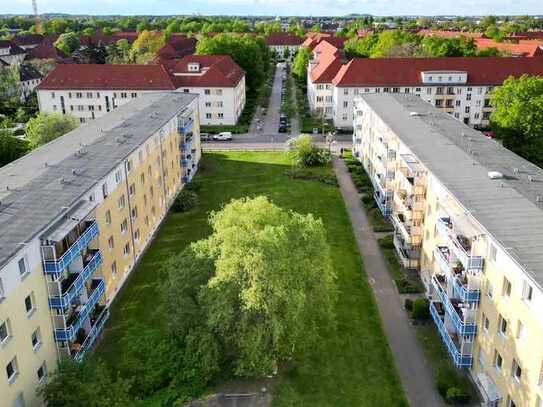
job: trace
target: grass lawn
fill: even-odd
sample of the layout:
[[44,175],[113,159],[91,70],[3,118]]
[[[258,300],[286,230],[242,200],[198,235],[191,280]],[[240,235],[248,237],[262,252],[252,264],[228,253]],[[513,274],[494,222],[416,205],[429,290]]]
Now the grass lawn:
[[[167,317],[156,312],[157,297],[156,284],[160,276],[160,266],[164,259],[180,251],[189,243],[204,237],[211,231],[206,220],[210,211],[218,209],[231,199],[245,196],[266,195],[278,205],[303,213],[310,212],[324,220],[327,231],[340,291],[337,307],[337,326],[333,331],[323,332],[322,346],[301,357],[297,363],[282,370],[271,386],[275,406],[318,406],[341,407],[407,406],[403,392],[383,330],[371,289],[365,275],[350,223],[339,189],[335,186],[314,180],[292,179],[285,175],[290,167],[284,153],[229,152],[205,155],[196,179],[201,186],[198,207],[187,213],[169,215],[152,245],[111,308],[111,317],[106,328],[105,336],[95,354],[114,366],[122,351],[121,338],[128,327],[137,322],[161,326]],[[331,168],[321,172],[331,173]]]

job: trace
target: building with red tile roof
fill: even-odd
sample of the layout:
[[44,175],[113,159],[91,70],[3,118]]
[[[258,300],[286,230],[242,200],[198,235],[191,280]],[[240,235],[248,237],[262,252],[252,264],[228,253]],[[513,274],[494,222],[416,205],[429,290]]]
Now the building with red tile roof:
[[245,105],[245,72],[228,56],[187,55],[179,60],[170,60],[167,66],[161,64],[147,65],[71,64],[59,65],[47,75],[37,89],[40,111],[59,111],[73,114],[83,122],[96,118],[144,93],[178,90],[183,92],[199,94],[200,112],[200,120],[202,124],[228,125],[236,123]]
[[482,38],[483,34],[479,32],[458,31],[450,30],[440,30],[426,29],[422,29],[418,31],[418,35],[425,36],[433,36],[445,38],[455,38],[463,36],[469,38]]
[[265,40],[270,49],[274,51],[279,57],[283,58],[287,56],[291,60],[295,54],[298,50],[301,45],[304,41],[304,38],[288,32],[279,32],[270,34]]
[[52,42],[46,38],[38,45],[28,50],[26,56],[26,60],[41,59],[48,59],[53,60],[58,63],[65,64],[72,63],[74,62],[72,58],[68,56],[62,51],[54,46]]
[[517,57],[532,57],[540,55],[541,49],[543,49],[543,39],[539,40],[519,40],[515,42],[506,41],[498,42],[494,40],[485,38],[477,38],[475,41],[478,49],[496,48],[498,50]]
[[16,43],[10,40],[0,40],[0,59],[8,64],[13,65],[17,65],[21,64],[24,59],[25,55],[25,50],[17,45]]
[[171,38],[157,53],[157,57],[161,60],[167,60],[180,59],[187,55],[194,54],[198,40],[195,37],[177,36]]
[[354,99],[360,94],[369,93],[411,93],[446,111],[459,120],[478,128],[487,127],[492,110],[489,93],[509,77],[518,77],[524,74],[530,75],[543,76],[543,64],[539,57],[529,58],[507,57],[414,58],[355,58],[349,61],[344,61],[338,69],[332,53],[323,54],[330,70],[337,70],[331,80],[329,75],[318,75],[311,73],[314,62],[310,62],[308,78],[308,96],[311,110],[333,121],[337,128],[348,130],[352,128]]

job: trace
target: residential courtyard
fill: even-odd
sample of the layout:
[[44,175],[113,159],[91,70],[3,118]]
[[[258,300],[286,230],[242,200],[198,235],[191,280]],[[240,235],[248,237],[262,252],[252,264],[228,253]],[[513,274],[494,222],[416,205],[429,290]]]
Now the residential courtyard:
[[[162,277],[161,264],[172,255],[181,251],[190,243],[205,237],[211,232],[207,220],[210,211],[216,210],[232,199],[247,196],[265,195],[278,205],[302,213],[311,213],[323,220],[327,233],[340,292],[336,309],[337,327],[323,331],[321,345],[280,370],[278,377],[266,381],[272,394],[274,406],[407,406],[407,404],[382,326],[372,291],[365,274],[348,215],[338,187],[329,182],[335,180],[332,167],[314,170],[307,179],[289,177],[290,163],[285,154],[278,152],[218,152],[204,155],[199,172],[194,180],[200,187],[197,207],[185,213],[170,213],[152,244],[111,307],[111,317],[95,355],[113,366],[122,358],[123,345],[122,338],[129,327],[136,324],[163,326],[168,316],[158,312],[158,284]],[[218,389],[228,385],[228,378],[224,383],[218,383]]]

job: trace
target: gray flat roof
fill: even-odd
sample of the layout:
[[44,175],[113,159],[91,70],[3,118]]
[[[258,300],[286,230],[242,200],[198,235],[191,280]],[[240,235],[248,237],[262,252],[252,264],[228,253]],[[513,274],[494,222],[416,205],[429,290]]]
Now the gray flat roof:
[[[543,170],[508,150],[500,144],[419,98],[412,95],[388,94],[375,94],[362,97],[375,112],[404,143],[420,161],[460,202],[468,212],[539,285],[543,288]],[[505,176],[501,179],[489,179],[489,171],[497,171]],[[410,112],[418,112],[420,116],[412,116]]]
[[81,199],[81,197],[109,173],[154,133],[190,104],[198,96],[193,94],[168,92],[146,94],[79,128],[35,150],[21,158],[0,169],[0,251],[0,266],[7,262],[20,248],[24,244],[36,236]]

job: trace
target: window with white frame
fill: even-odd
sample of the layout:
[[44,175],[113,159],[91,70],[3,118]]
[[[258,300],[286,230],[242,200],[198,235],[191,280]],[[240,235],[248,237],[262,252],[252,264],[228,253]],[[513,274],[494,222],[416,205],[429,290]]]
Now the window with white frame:
[[487,282],[487,295],[490,301],[492,301],[493,297],[493,286],[491,282]]
[[114,277],[117,273],[117,266],[115,260],[111,265],[111,273]]
[[504,336],[508,335],[507,334],[507,329],[508,323],[506,319],[501,315],[499,315],[498,322],[498,333],[499,333]]
[[522,294],[522,298],[524,302],[529,303],[532,301],[533,295],[533,288],[529,283],[528,281],[524,281],[523,284]]
[[128,243],[126,243],[123,250],[123,253],[125,257],[129,255],[130,253],[130,244]]
[[122,234],[126,233],[127,229],[127,219],[124,219],[120,226],[120,229]]
[[124,193],[118,200],[118,209],[120,210],[124,209],[126,202]]
[[111,224],[111,213],[109,209],[108,209],[105,214],[105,220],[106,224]]
[[10,337],[10,326],[9,321],[7,318],[6,320],[0,323],[0,344],[2,344],[7,341]]
[[108,247],[111,251],[114,247],[114,237],[112,236],[110,236],[108,240]]
[[512,365],[512,369],[511,373],[513,378],[519,382],[520,382],[522,375],[522,369],[518,363],[516,359],[513,359]]
[[40,366],[37,371],[36,373],[37,373],[38,382],[41,383],[45,381],[47,377],[48,372],[47,371],[47,366],[45,360]]
[[7,364],[5,369],[8,381],[8,382],[12,383],[15,379],[18,374],[18,369],[17,358],[15,357]]
[[29,271],[27,265],[25,257],[22,257],[22,258],[18,260],[18,265],[19,275],[22,277],[26,275]]
[[503,280],[502,289],[502,296],[505,297],[509,297],[511,296],[512,286],[511,282],[504,276]]
[[33,292],[31,293],[25,297],[24,303],[25,305],[25,309],[27,313],[27,315],[32,315],[35,310],[34,298],[34,294]]
[[518,319],[517,323],[516,334],[516,338],[519,340],[523,340],[526,336],[526,328],[522,321]]
[[489,246],[488,254],[488,258],[492,261],[496,261],[497,253],[497,248],[494,244],[490,243]]
[[501,371],[503,363],[503,359],[497,350],[495,350],[494,357],[494,366],[497,370]]
[[41,345],[41,333],[39,328],[37,328],[31,335],[31,342],[33,350],[38,350]]

